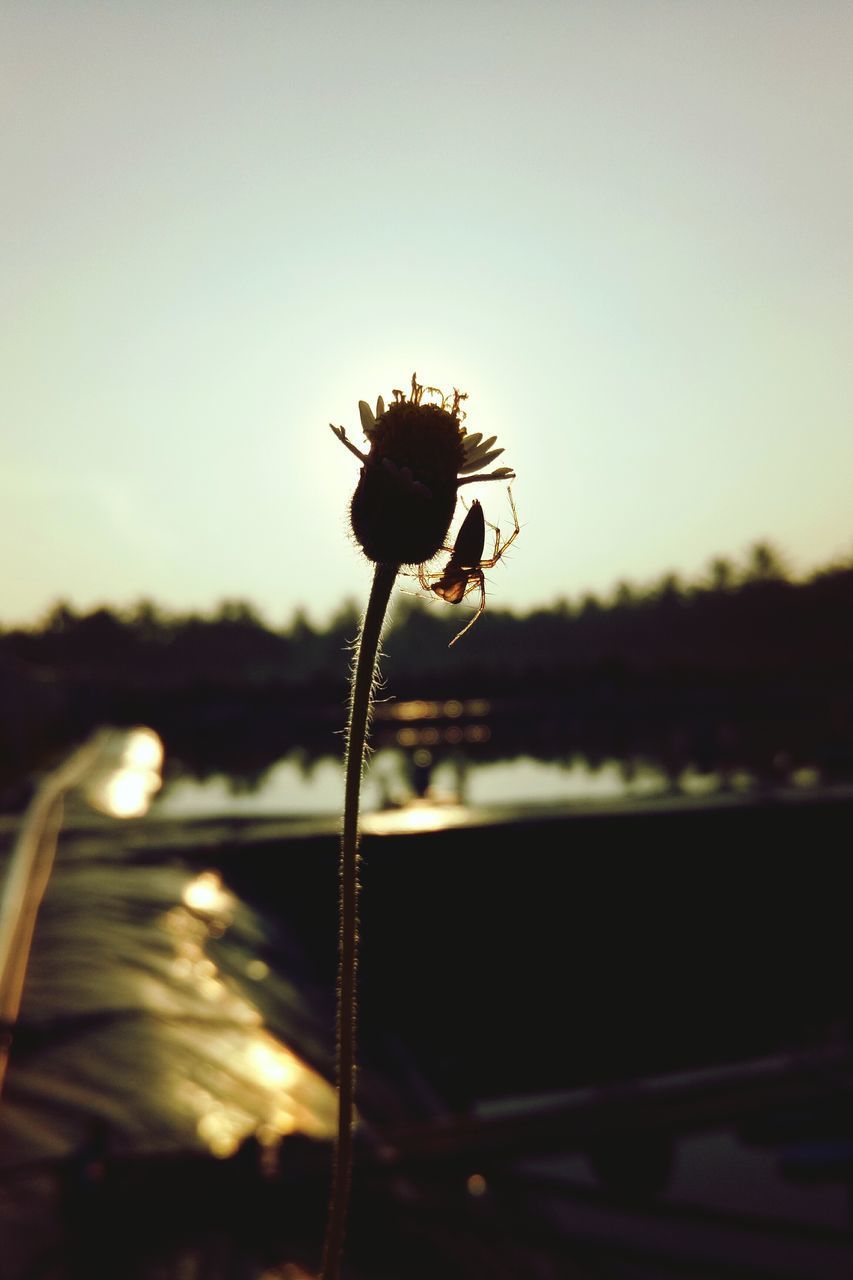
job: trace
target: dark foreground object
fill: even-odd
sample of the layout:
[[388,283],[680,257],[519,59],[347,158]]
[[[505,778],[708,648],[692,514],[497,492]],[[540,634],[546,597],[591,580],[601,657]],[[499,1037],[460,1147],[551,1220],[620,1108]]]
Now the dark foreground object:
[[[359,1061],[360,1128],[346,1263],[346,1280],[564,1280],[659,1280],[795,1280],[848,1280],[853,1271],[848,1195],[853,1181],[853,1106],[846,859],[853,822],[851,797],[786,794],[764,799],[654,802],[642,806],[502,817],[444,831],[366,837],[363,845]],[[15,1224],[14,1201],[55,1223],[23,1267],[0,1261],[2,1280],[113,1280],[302,1280],[317,1267],[329,1182],[329,1146],[292,1135],[266,1153],[251,1139],[227,1161],[198,1153],[145,1155],[122,1149],[121,1134],[107,1122],[67,1160],[11,1169],[0,1186]],[[330,1071],[337,940],[337,838],[273,818],[268,821],[142,824],[116,852],[114,830],[84,834],[67,860],[84,874],[105,855],[97,883],[122,884],[123,872],[218,868],[240,898],[253,902],[271,931],[263,939],[273,971],[297,985],[328,1039],[314,1041],[314,1066]],[[67,1027],[22,1026],[16,1043],[23,1091],[45,1037],[85,1035],[81,1021]],[[125,1044],[129,1026],[117,1021],[114,1047]],[[137,897],[135,910],[145,919],[155,908]]]
[[[444,1100],[457,1111],[485,1098],[572,1088],[758,1057],[823,1042],[835,1027],[847,1026],[851,1009],[849,911],[845,874],[853,832],[853,800],[845,797],[820,801],[798,797],[790,800],[639,808],[534,818],[423,834],[364,838],[362,866],[360,1004],[363,1053],[383,1055],[398,1040]],[[334,837],[313,837],[223,851],[220,867],[241,894],[261,902],[300,943],[322,981],[333,986],[336,951],[337,849]]]

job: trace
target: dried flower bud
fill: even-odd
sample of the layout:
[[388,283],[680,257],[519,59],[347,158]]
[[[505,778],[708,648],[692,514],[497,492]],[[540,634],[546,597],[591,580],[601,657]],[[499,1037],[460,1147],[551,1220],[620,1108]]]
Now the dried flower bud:
[[410,398],[395,390],[395,401],[386,409],[380,396],[375,416],[366,402],[360,402],[361,423],[371,446],[366,455],[350,443],[343,428],[331,426],[337,436],[362,462],[361,475],[350,507],[354,535],[368,558],[374,562],[417,565],[430,561],[443,547],[454,511],[459,486],[476,480],[513,479],[514,473],[504,466],[486,475],[472,475],[499,455],[503,449],[492,449],[496,437],[483,440],[481,432],[470,436],[463,427],[462,394],[446,397],[434,388],[423,388],[413,375]]

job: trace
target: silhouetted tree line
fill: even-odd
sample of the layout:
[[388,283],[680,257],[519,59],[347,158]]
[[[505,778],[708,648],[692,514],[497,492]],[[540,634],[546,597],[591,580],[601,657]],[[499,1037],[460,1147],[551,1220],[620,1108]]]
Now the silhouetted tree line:
[[[792,582],[774,548],[762,543],[755,546],[743,572],[722,558],[712,561],[706,580],[686,585],[671,573],[646,590],[621,581],[607,601],[588,595],[573,605],[566,600],[522,615],[492,607],[456,648],[447,646],[469,616],[468,603],[456,608],[426,597],[414,583],[398,599],[385,644],[388,677],[453,682],[454,674],[524,683],[561,673],[608,669],[632,675],[675,671],[716,672],[828,670],[849,671],[853,662],[853,563],[830,567],[804,581]],[[59,602],[37,626],[0,631],[0,663],[9,671],[45,682],[86,682],[103,687],[176,689],[208,682],[251,689],[279,686],[337,691],[345,685],[348,652],[357,631],[358,609],[347,601],[321,629],[298,610],[286,627],[273,629],[244,601],[228,600],[211,616],[170,614],[146,600],[125,611],[103,607],[82,614]],[[427,684],[418,688],[418,696],[432,696],[434,692]]]
[[[702,581],[684,584],[672,573],[647,589],[620,582],[605,601],[591,595],[520,615],[492,607],[456,647],[447,646],[470,615],[468,603],[456,608],[426,597],[413,577],[398,598],[384,648],[389,697],[402,698],[489,698],[496,716],[550,726],[546,704],[558,707],[549,736],[580,741],[602,722],[714,723],[751,717],[804,720],[818,713],[841,732],[853,712],[853,562],[828,567],[804,581],[792,581],[780,556],[768,544],[758,544],[742,570],[722,558],[713,561]],[[43,758],[45,741],[69,742],[99,722],[148,722],[165,735],[169,747],[244,773],[265,767],[273,750],[339,754],[351,646],[359,624],[356,604],[345,603],[322,628],[299,610],[281,630],[269,627],[246,601],[225,601],[212,616],[170,614],[145,600],[125,612],[105,607],[81,614],[60,602],[38,626],[0,631],[0,775]]]

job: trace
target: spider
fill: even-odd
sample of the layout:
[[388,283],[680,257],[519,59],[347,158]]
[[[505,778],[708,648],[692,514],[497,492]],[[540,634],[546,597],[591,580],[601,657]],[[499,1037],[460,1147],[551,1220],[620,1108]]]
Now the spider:
[[[486,521],[479,500],[473,501],[459,530],[454,546],[442,548],[451,555],[443,571],[428,574],[421,565],[417,573],[421,588],[431,591],[450,604],[458,604],[473,591],[479,589],[480,593],[479,607],[474,615],[450,642],[450,647],[470,630],[485,610],[486,600],[484,570],[495,567],[520,531],[516,509],[509,487],[508,494],[514,521],[514,530],[501,545],[499,528]],[[485,524],[495,531],[495,544],[492,558],[482,559],[485,542]]]

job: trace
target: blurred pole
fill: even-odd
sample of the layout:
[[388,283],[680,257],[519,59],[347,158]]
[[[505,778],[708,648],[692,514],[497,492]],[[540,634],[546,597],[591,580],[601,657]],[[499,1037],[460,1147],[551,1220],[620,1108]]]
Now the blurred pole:
[[[86,784],[91,802],[114,816],[138,816],[146,811],[150,798],[159,786],[163,745],[150,729],[117,730],[101,728],[41,782],[24,816],[0,899],[0,1090],[1,1094],[15,1025],[18,1017],[37,915],[51,875],[67,792]],[[116,782],[132,781],[132,803],[128,803],[126,784],[122,807],[110,798]]]
[[14,1027],[19,1011],[36,917],[48,883],[53,865],[58,835],[62,820],[64,795],[82,780],[101,750],[104,738],[103,730],[96,733],[40,784],[24,816],[22,825],[11,859],[0,903],[0,1054],[0,1092],[4,1081]]

